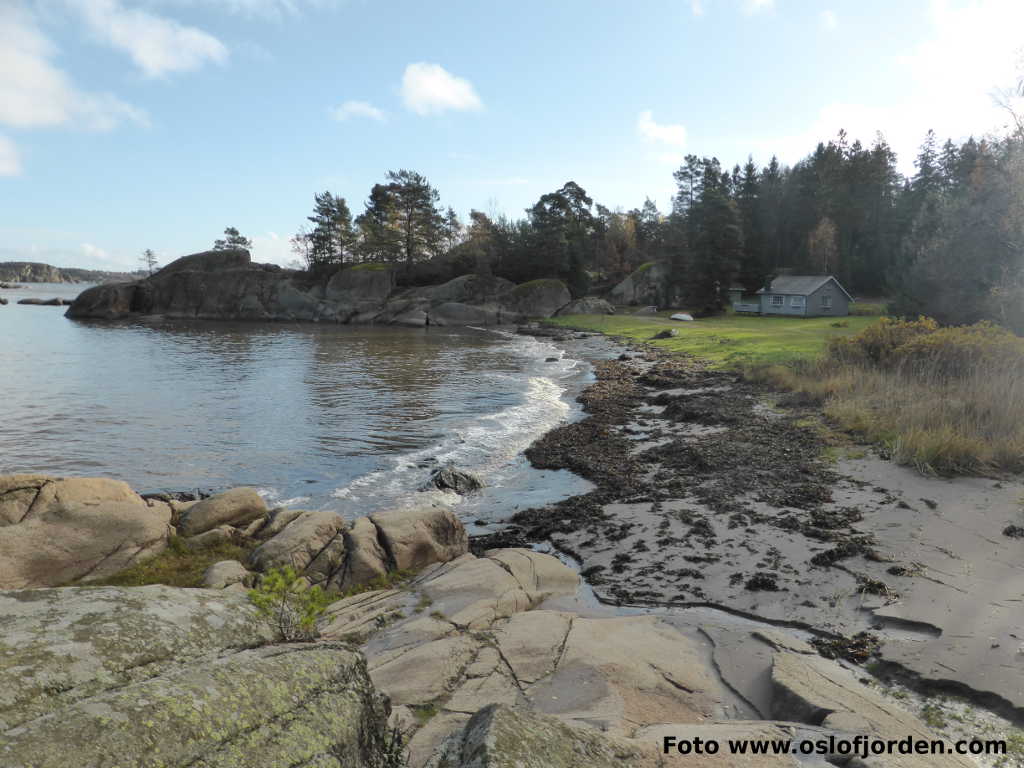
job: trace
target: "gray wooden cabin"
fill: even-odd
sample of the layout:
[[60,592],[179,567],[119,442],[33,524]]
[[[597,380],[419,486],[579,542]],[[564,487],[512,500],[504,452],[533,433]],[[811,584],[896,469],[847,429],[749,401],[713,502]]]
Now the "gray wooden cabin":
[[734,311],[760,314],[814,317],[821,316],[847,316],[853,298],[833,276],[801,276],[787,275],[774,278],[769,287],[760,289],[754,297],[745,297],[731,290]]

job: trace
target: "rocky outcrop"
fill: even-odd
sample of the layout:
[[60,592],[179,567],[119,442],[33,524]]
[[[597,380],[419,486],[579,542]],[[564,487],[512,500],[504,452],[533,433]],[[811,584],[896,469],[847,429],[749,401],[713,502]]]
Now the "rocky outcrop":
[[379,323],[421,327],[432,325],[485,325],[513,323],[529,316],[548,317],[569,301],[568,291],[559,280],[543,280],[516,286],[499,278],[464,275],[441,285],[395,291],[395,270],[388,265],[372,263],[347,266],[325,279],[311,282],[310,276],[271,265],[253,263],[246,250],[219,250],[184,256],[148,278],[135,282],[101,285],[84,291],[69,308],[67,317],[111,319],[134,315],[214,319],[317,321],[359,324]]
[[299,512],[282,526],[275,525],[283,511],[254,536],[263,542],[250,554],[248,566],[258,571],[290,566],[311,583],[342,591],[361,585],[391,572],[417,570],[432,564],[454,560],[468,551],[468,536],[462,524],[446,506],[425,506],[384,511],[355,521],[350,525],[338,514],[329,510]]
[[338,644],[265,645],[272,638],[242,594],[152,586],[137,588],[80,588],[0,593],[0,764],[13,767],[64,768],[73,754],[73,765],[92,768],[119,765],[143,768],[183,768],[202,765],[208,768],[264,768],[271,766],[338,768],[383,766],[389,752],[388,705],[372,686],[362,657]]
[[66,304],[71,304],[72,302],[59,298],[44,299],[38,298],[26,298],[18,301],[18,305],[49,306],[62,306]]
[[555,314],[556,316],[586,314],[597,314],[608,315],[615,314],[615,310],[614,306],[604,299],[596,297],[584,297],[574,301],[559,309]]
[[157,501],[145,501],[122,482],[100,478],[56,478],[38,475],[13,475],[0,478],[0,590],[50,586],[76,581],[87,582],[106,578],[131,565],[154,556],[165,548],[170,534],[171,509],[167,504]]
[[612,289],[607,297],[616,304],[660,304],[664,291],[664,283],[669,275],[669,266],[661,262],[650,262],[641,266]]
[[30,262],[0,262],[0,281],[16,283],[21,282],[35,282],[54,283],[73,282],[66,279],[61,270],[49,264]]
[[558,280],[552,279],[540,279],[518,285],[507,292],[501,297],[501,303],[523,318],[532,317],[551,317],[561,308],[570,302],[572,298],[565,284]]
[[[123,280],[130,279],[129,273],[75,268],[59,268],[48,264],[31,262],[0,262],[0,283],[98,283],[110,280]],[[0,287],[11,287],[1,284]]]

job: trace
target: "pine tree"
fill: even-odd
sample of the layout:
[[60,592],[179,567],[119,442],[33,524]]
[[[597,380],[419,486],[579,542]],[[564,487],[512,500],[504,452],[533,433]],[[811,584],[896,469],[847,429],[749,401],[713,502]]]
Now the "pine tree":
[[152,276],[158,267],[157,257],[153,250],[147,248],[140,257],[140,260],[148,272],[148,276]]
[[354,261],[352,250],[356,239],[350,211],[344,198],[332,195],[329,190],[315,195],[314,215],[307,217],[313,226],[308,235],[310,268],[319,268],[342,265],[347,261]]
[[227,227],[224,231],[225,238],[215,240],[212,250],[233,250],[237,249],[252,250],[252,241],[240,234],[236,228],[232,227]]

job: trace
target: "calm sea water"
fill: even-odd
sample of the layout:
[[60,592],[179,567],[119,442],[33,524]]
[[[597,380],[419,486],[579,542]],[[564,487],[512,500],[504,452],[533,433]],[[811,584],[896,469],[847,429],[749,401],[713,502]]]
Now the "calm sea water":
[[15,305],[19,297],[74,297],[83,286],[37,285],[18,290],[0,290],[11,303],[0,310],[0,473],[23,472],[116,477],[141,490],[221,489],[237,485],[255,485],[273,504],[334,509],[351,517],[403,501],[426,481],[432,468],[447,463],[482,474],[490,488],[459,507],[469,517],[497,521],[516,508],[542,503],[585,490],[587,483],[566,473],[531,471],[519,453],[535,438],[560,422],[578,415],[572,398],[590,378],[590,366],[566,356],[551,343],[487,329],[402,329],[303,324],[256,324],[173,321],[154,323],[108,323],[66,320],[63,308]]

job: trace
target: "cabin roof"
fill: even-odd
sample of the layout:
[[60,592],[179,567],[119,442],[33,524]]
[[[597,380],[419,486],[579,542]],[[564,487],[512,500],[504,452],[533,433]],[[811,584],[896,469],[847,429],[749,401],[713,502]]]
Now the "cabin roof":
[[767,289],[763,288],[757,291],[758,294],[779,294],[808,296],[830,281],[834,281],[851,302],[853,298],[832,275],[804,276],[794,276],[788,275],[775,278]]

